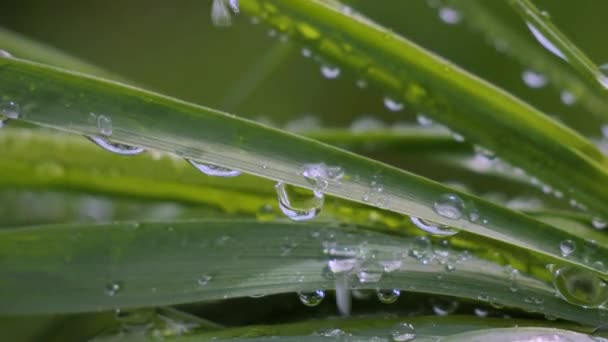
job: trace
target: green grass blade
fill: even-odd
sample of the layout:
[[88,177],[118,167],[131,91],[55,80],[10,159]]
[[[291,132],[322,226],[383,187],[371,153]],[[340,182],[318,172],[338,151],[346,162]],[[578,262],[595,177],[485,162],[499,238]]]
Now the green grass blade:
[[[605,157],[588,141],[571,130],[544,115],[536,109],[407,40],[357,14],[342,10],[341,6],[332,1],[313,0],[307,1],[274,0],[267,4],[257,0],[244,0],[241,4],[243,11],[263,19],[269,24],[283,31],[313,48],[323,57],[374,81],[408,104],[424,112],[468,138],[473,143],[482,145],[506,160],[518,166],[580,201],[596,212],[608,217],[608,210],[603,204],[608,199],[606,193],[598,188],[597,184],[608,184],[608,174],[604,166],[608,164]],[[582,173],[588,175],[585,179],[581,178]],[[576,171],[570,165],[577,165]]]
[[[105,225],[84,225],[35,227],[23,229],[3,229],[0,233],[0,298],[3,303],[0,312],[6,314],[63,313],[162,305],[254,295],[302,291],[320,288],[334,289],[334,276],[326,269],[328,258],[323,249],[349,246],[362,248],[361,265],[365,265],[369,251],[374,251],[378,261],[401,261],[397,271],[384,273],[378,282],[359,283],[354,276],[352,280],[359,289],[400,288],[420,292],[442,294],[489,301],[506,306],[534,311],[542,310],[545,314],[596,326],[601,320],[598,310],[579,307],[556,298],[553,287],[524,274],[517,278],[517,292],[512,292],[509,274],[503,268],[468,255],[464,259],[458,250],[448,250],[447,254],[453,259],[454,270],[449,273],[439,259],[427,264],[410,255],[417,248],[414,240],[349,229],[328,229],[326,224],[261,223],[253,221],[223,220],[204,220],[179,223],[117,223]],[[418,252],[437,254],[424,248]]]
[[[562,262],[602,272],[606,272],[575,254],[565,259],[559,252],[559,244],[567,238],[582,246],[584,241],[580,238],[554,229],[531,218],[415,175],[309,139],[293,135],[210,109],[119,84],[12,58],[1,58],[0,63],[0,88],[5,102],[9,99],[21,107],[19,119],[40,125],[85,135],[98,135],[100,131],[96,117],[106,115],[112,122],[112,140],[121,143],[169,152],[182,157],[232,168],[251,174],[308,188],[313,186],[301,175],[307,163],[324,163],[331,166],[338,166],[345,170],[345,177],[339,182],[330,182],[324,192],[330,195],[437,222],[544,254]],[[436,201],[449,194],[458,196],[466,210],[456,219],[442,216],[433,209]],[[592,180],[597,175],[581,164],[572,184],[593,183],[593,190],[607,196]],[[603,246],[598,250],[597,259],[608,258],[608,248]],[[480,219],[469,220],[469,211],[479,211]],[[560,174],[559,164],[554,166],[552,174]],[[543,151],[544,158],[552,153]],[[379,183],[382,191],[377,191]]]

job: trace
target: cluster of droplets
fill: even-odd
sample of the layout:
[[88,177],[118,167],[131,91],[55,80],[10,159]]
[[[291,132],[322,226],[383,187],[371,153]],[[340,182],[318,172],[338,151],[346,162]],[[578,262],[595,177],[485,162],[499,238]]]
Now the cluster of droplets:
[[444,266],[445,272],[453,272],[457,270],[459,264],[467,262],[471,257],[470,253],[466,250],[462,251],[456,251],[452,249],[448,240],[441,240],[438,246],[434,246],[431,240],[427,236],[422,236],[416,238],[411,244],[408,252],[408,256],[420,262],[420,264],[427,265],[435,263],[436,264]]
[[380,208],[389,208],[390,200],[389,194],[385,192],[385,188],[383,182],[383,178],[381,174],[375,174],[372,178],[370,182],[369,187],[362,197],[362,200],[367,203],[374,205]]

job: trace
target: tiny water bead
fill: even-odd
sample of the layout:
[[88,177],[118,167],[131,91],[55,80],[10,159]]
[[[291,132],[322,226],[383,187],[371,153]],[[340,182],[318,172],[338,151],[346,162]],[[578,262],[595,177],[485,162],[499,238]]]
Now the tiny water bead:
[[107,284],[106,283],[105,290],[106,295],[111,296],[115,296],[123,287],[122,283],[117,281],[112,282]]
[[576,97],[575,96],[572,92],[565,90],[560,93],[560,99],[562,102],[563,103],[568,106],[572,106],[576,101]]
[[275,186],[275,190],[278,198],[279,207],[283,214],[292,220],[297,221],[306,221],[315,218],[320,212],[324,202],[324,194],[318,191],[313,191],[312,206],[305,208],[297,208],[293,206],[287,192],[287,185],[283,182],[278,181]]
[[337,166],[328,166],[322,162],[317,164],[308,164],[304,165],[304,169],[302,172],[302,174],[309,184],[311,184],[316,191],[322,191],[326,189],[330,182],[336,182],[340,180],[344,175],[344,171],[341,167]]
[[106,138],[97,136],[87,136],[88,139],[102,148],[106,150],[120,155],[129,156],[137,155],[145,152],[145,149],[140,147],[136,147],[119,143],[110,142]]
[[451,219],[456,220],[461,218],[464,211],[464,204],[462,200],[457,195],[451,194],[443,194],[435,203],[434,201],[433,207],[436,213],[444,217]]
[[439,18],[445,23],[450,25],[454,25],[459,23],[462,19],[462,17],[461,13],[457,10],[453,8],[449,7],[441,7],[438,12]]
[[555,271],[553,281],[554,286],[561,298],[572,304],[579,305],[584,307],[593,308],[598,307],[608,302],[608,288],[607,283],[594,273],[585,269],[569,266],[565,266]]
[[391,336],[392,341],[399,342],[409,341],[416,338],[415,328],[412,324],[403,322],[398,324],[392,329]]
[[326,65],[322,65],[320,69],[322,75],[327,79],[335,79],[339,77],[341,72],[340,68],[336,66]]
[[379,301],[385,304],[391,304],[396,302],[400,296],[401,292],[399,289],[378,289],[376,292]]
[[298,297],[301,303],[307,306],[312,307],[319,305],[323,300],[325,297],[325,293],[322,289],[321,291],[320,289],[309,292],[298,292]]
[[389,97],[384,97],[383,101],[384,105],[389,111],[393,112],[397,112],[401,111],[405,108],[404,107],[403,103],[397,101]]
[[561,242],[559,246],[562,257],[566,257],[570,255],[575,251],[576,247],[575,243],[571,240],[565,240]]
[[435,223],[419,218],[412,216],[410,219],[412,223],[421,229],[429,233],[434,235],[445,236],[449,236],[457,234],[458,230],[451,229],[446,227],[446,226]]
[[197,282],[199,286],[204,287],[208,285],[212,279],[212,276],[206,273],[203,273],[197,280]]
[[199,163],[194,161],[190,159],[186,159],[190,164],[203,173],[209,176],[224,177],[235,177],[241,175],[241,172],[239,171],[226,168],[210,164]]
[[531,70],[527,70],[522,73],[522,78],[525,84],[531,88],[537,89],[543,87],[547,84],[547,80],[546,76],[540,73]]
[[592,224],[595,229],[601,230],[605,229],[608,225],[608,224],[603,218],[599,217],[594,217],[592,220]]

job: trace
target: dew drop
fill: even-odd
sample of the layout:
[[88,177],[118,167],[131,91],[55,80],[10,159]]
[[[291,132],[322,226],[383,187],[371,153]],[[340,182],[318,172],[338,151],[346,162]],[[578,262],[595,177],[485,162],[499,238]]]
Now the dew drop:
[[575,251],[576,247],[575,243],[571,240],[565,240],[560,243],[559,247],[561,252],[562,257],[566,257],[570,255]]
[[525,84],[531,88],[535,88],[535,89],[544,87],[547,83],[547,77],[542,74],[531,70],[527,70],[522,73],[522,78]]
[[317,306],[318,305],[322,302],[325,297],[325,293],[322,289],[321,291],[320,289],[309,292],[298,292],[298,297],[301,302],[305,305],[311,307]]
[[608,301],[608,287],[606,282],[592,272],[584,269],[574,267],[566,266],[555,271],[553,281],[554,286],[561,298],[573,304],[591,308],[600,306]]
[[304,165],[304,169],[302,173],[307,182],[313,186],[314,190],[318,191],[322,191],[326,189],[330,181],[335,182],[339,181],[344,175],[343,168],[335,166],[329,167],[323,163],[319,163],[317,164],[308,164]]
[[118,292],[122,290],[122,286],[123,287],[121,282],[113,281],[115,282],[108,283],[105,287],[105,291],[106,295],[111,296],[115,296]]
[[556,56],[566,61],[568,60],[562,51],[558,48],[548,39],[534,26],[530,23],[526,23],[528,28],[539,43],[546,49],[552,53]]
[[241,175],[241,172],[239,171],[226,168],[210,164],[199,163],[194,161],[190,159],[186,159],[190,164],[203,173],[209,176],[226,177],[235,177]]
[[601,230],[605,229],[608,225],[606,221],[603,218],[599,217],[594,217],[592,220],[592,224],[595,229]]
[[228,4],[229,4],[230,9],[236,14],[240,13],[239,4],[238,0],[229,0]]
[[207,286],[212,279],[212,278],[213,277],[206,273],[204,273],[198,278],[197,282],[199,286],[203,287]]
[[464,210],[464,204],[462,200],[457,195],[451,194],[443,194],[433,205],[436,213],[444,217],[455,220],[460,219]]
[[425,115],[421,113],[419,113],[416,118],[419,125],[423,127],[428,127],[432,126],[434,122],[430,118]]
[[321,330],[316,332],[316,335],[324,337],[333,337],[337,338],[348,335],[347,334],[347,333],[339,329],[327,329],[325,330]]
[[450,229],[445,226],[412,216],[410,219],[413,224],[427,232],[434,235],[449,236],[458,233],[458,230]]
[[378,299],[381,303],[387,304],[391,304],[396,302],[400,296],[401,292],[399,289],[378,289],[376,292]]
[[574,105],[573,104],[576,102],[576,98],[572,92],[565,90],[560,93],[560,98],[562,102],[563,103],[568,106]]
[[280,210],[290,219],[296,221],[306,221],[315,218],[320,212],[324,202],[324,197],[323,193],[317,191],[313,191],[312,207],[306,208],[297,208],[292,205],[287,192],[286,184],[283,182],[277,182],[275,186],[275,190],[277,194],[279,206]]
[[459,305],[458,302],[450,300],[438,300],[433,303],[432,309],[435,315],[442,316],[446,316],[450,314],[451,314],[457,310]]
[[335,66],[326,65],[322,65],[320,69],[321,70],[321,74],[327,79],[335,79],[340,76],[341,71],[339,67]]
[[112,126],[112,122],[111,118],[104,115],[101,115],[97,116],[97,127],[99,131],[99,133],[107,137],[112,135],[113,128]]
[[402,265],[402,261],[400,260],[392,260],[388,261],[381,261],[380,263],[382,266],[385,273],[391,273],[400,269]]
[[389,97],[384,97],[383,101],[385,106],[389,111],[393,112],[397,112],[401,111],[405,108],[404,107],[403,103],[397,101]]
[[487,317],[489,313],[488,310],[481,308],[475,308],[474,311],[475,315],[482,318]]
[[336,273],[344,273],[353,270],[356,265],[356,259],[332,259],[328,261],[328,267],[331,272],[335,274]]
[[462,17],[461,13],[457,10],[453,8],[449,7],[441,7],[439,10],[438,14],[440,19],[445,23],[450,25],[454,25],[459,23],[462,19]]
[[0,118],[17,119],[20,117],[21,111],[20,106],[17,102],[11,101],[3,101],[1,102],[0,103]]
[[13,56],[8,51],[0,49],[0,58],[12,58]]
[[377,282],[381,279],[383,274],[383,270],[382,265],[375,261],[371,260],[368,260],[363,262],[357,266],[357,271],[356,275],[358,279],[361,283],[373,283]]
[[108,141],[106,138],[97,136],[88,136],[87,138],[102,148],[108,151],[121,155],[129,156],[141,154],[141,153],[145,152],[145,148],[137,147],[132,146]]
[[[212,4],[211,13],[211,19],[213,24],[217,27],[227,27],[232,24],[232,20],[231,15],[226,3],[226,0],[213,0]],[[238,9],[238,4],[237,7]]]
[[308,58],[312,57],[312,52],[308,47],[307,49],[306,47],[301,49],[301,53],[303,57]]
[[399,342],[409,341],[415,339],[416,335],[414,326],[409,323],[399,323],[392,329],[391,335],[392,341]]

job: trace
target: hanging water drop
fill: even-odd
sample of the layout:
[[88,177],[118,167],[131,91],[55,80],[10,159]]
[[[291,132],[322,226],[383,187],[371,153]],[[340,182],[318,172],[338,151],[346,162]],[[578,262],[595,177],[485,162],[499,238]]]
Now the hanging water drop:
[[405,108],[404,107],[403,103],[397,101],[389,97],[384,97],[383,101],[385,106],[389,111],[393,112],[397,112],[401,111]]
[[601,230],[605,229],[608,225],[606,221],[603,218],[599,217],[594,217],[592,220],[592,224],[595,229]]
[[566,266],[555,271],[553,281],[554,286],[561,298],[570,303],[588,308],[594,308],[604,304],[608,301],[608,288],[607,283],[594,273],[588,270],[576,267]]
[[205,164],[196,162],[190,159],[185,159],[193,166],[200,171],[209,176],[226,177],[235,177],[241,175],[241,172],[239,171],[226,168],[210,164]]
[[335,66],[326,65],[322,65],[320,69],[323,76],[328,79],[335,79],[340,76],[341,71],[339,67]]
[[88,136],[87,138],[102,148],[108,151],[121,155],[129,156],[133,155],[137,155],[145,152],[145,149],[140,147],[136,147],[128,145],[118,143],[110,142],[105,138],[97,136]]
[[105,291],[106,295],[111,296],[115,296],[122,288],[122,284],[119,282],[115,282],[117,281],[109,283],[105,286]]
[[559,247],[561,252],[562,257],[566,257],[570,255],[574,252],[576,247],[575,243],[571,240],[565,240],[560,243]]
[[279,207],[286,216],[292,220],[297,221],[306,221],[315,218],[320,212],[324,202],[324,194],[318,191],[313,191],[312,207],[306,208],[297,208],[293,206],[287,192],[287,185],[283,182],[276,182],[275,189],[278,197]]
[[349,280],[347,274],[342,274],[335,278],[335,289],[336,305],[340,314],[343,316],[349,316],[351,311],[351,295],[349,286],[348,282]]
[[453,8],[449,7],[441,7],[439,10],[438,14],[440,19],[445,23],[450,25],[454,25],[459,23],[462,19],[462,17],[461,13],[457,10]]
[[547,78],[542,74],[531,70],[527,70],[522,73],[522,78],[525,84],[531,88],[535,88],[535,89],[544,87],[547,83]]
[[311,307],[317,306],[318,305],[322,302],[325,297],[325,293],[322,289],[321,291],[320,289],[309,292],[298,292],[298,297],[301,302],[305,305]]
[[229,6],[232,11],[236,14],[238,14],[240,12],[238,0],[229,0]]
[[405,323],[400,323],[395,326],[392,331],[391,334],[392,341],[399,342],[409,341],[415,339],[416,335],[414,327],[412,324],[403,322]]
[[443,194],[433,205],[436,213],[444,217],[455,220],[460,219],[464,210],[464,204],[462,200],[457,195],[451,194]]
[[409,218],[413,224],[427,232],[434,235],[447,236],[453,235],[459,232],[458,230],[447,228],[446,226],[435,223],[422,219],[413,216]]
[[378,289],[376,292],[379,301],[385,304],[390,304],[395,303],[398,299],[401,293],[402,292],[398,289]]
[[[211,13],[211,19],[213,24],[218,27],[226,27],[231,25],[232,23],[231,15],[225,0],[213,0],[212,4]],[[238,9],[238,4],[237,7]]]
[[528,28],[536,39],[543,47],[556,56],[564,60],[564,61],[568,61],[567,57],[566,57],[562,51],[558,48],[547,38],[534,26],[530,23],[526,23]]

